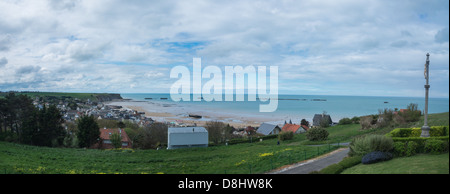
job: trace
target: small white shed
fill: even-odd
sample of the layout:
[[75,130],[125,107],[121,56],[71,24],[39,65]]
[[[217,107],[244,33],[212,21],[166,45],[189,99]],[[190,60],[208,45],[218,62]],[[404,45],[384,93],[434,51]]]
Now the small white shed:
[[208,147],[209,140],[208,137],[208,131],[203,127],[181,127],[177,128],[168,128],[168,149],[186,148],[191,147]]

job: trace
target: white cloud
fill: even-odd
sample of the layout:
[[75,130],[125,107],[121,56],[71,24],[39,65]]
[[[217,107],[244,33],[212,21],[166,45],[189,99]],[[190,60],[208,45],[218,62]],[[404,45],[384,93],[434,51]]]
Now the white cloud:
[[[69,91],[146,92],[156,91],[167,92],[174,81],[168,78],[169,69],[176,65],[190,65],[193,57],[202,57],[203,65],[279,65],[280,93],[313,94],[346,94],[365,95],[369,87],[374,89],[370,95],[378,93],[384,89],[392,95],[422,95],[422,80],[415,77],[420,77],[426,53],[430,51],[434,89],[442,91],[436,95],[448,97],[448,65],[449,61],[448,22],[448,1],[288,1],[138,1],[80,0],[72,1],[39,0],[30,2],[18,1],[0,1],[0,57],[0,65],[3,69],[0,73],[0,90],[17,90],[34,87],[38,90]],[[26,75],[23,79],[14,75],[20,73]],[[300,82],[304,87],[293,86]]]

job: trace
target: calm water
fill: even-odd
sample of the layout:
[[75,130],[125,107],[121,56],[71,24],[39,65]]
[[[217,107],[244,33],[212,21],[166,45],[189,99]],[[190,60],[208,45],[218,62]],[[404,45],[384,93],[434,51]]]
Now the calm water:
[[[142,101],[149,101],[170,104],[175,104],[192,108],[194,110],[220,111],[232,113],[238,115],[258,115],[271,117],[299,119],[304,118],[310,121],[315,114],[326,112],[331,115],[333,121],[337,121],[344,117],[362,116],[372,114],[377,114],[379,109],[389,108],[392,109],[398,108],[399,109],[406,108],[409,103],[417,103],[420,110],[424,110],[424,98],[412,97],[381,97],[359,96],[337,96],[315,95],[278,95],[278,108],[275,112],[267,113],[259,113],[259,104],[268,104],[268,102],[262,102],[257,99],[256,101],[234,101],[230,102],[224,101],[219,102],[193,101],[184,101],[176,102],[172,101],[169,94],[162,94],[140,93],[135,94],[125,93],[120,95],[125,98]],[[449,112],[449,98],[429,98],[429,113]]]

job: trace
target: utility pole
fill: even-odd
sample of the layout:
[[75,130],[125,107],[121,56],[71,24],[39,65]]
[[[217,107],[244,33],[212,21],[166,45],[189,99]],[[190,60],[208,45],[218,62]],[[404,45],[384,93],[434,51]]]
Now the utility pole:
[[429,130],[430,132],[430,128],[428,125],[428,98],[430,85],[429,84],[429,53],[427,53],[427,57],[425,65],[424,75],[426,80],[426,85],[424,86],[426,91],[425,92],[425,101],[424,120],[424,124],[421,128],[421,129],[422,130],[421,137],[430,137]]

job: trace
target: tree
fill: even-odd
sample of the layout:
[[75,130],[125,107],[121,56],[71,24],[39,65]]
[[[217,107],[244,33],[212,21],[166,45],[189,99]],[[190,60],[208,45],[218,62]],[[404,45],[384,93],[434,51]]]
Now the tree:
[[133,147],[135,147],[143,149],[153,149],[158,147],[162,145],[163,144],[167,144],[167,133],[168,127],[166,124],[157,122],[150,125],[152,126],[141,128],[137,134],[137,138],[133,138],[133,139],[137,139],[133,143]]
[[220,142],[224,142],[226,139],[230,137],[230,131],[227,130],[229,130],[223,122],[217,121],[210,121],[206,123],[206,128],[208,132],[209,138],[209,140],[213,141],[215,144],[219,144]]
[[325,128],[319,127],[314,127],[307,131],[306,136],[308,140],[313,141],[319,141],[326,140],[329,134],[327,130]]
[[118,149],[116,148],[121,148],[122,146],[122,138],[120,134],[118,133],[114,133],[110,135],[110,139],[112,144],[114,147],[114,148]]
[[100,136],[100,132],[99,127],[93,116],[84,116],[80,117],[77,123],[77,129],[78,127],[77,135],[79,146],[80,147],[89,147],[98,142]]
[[55,146],[62,145],[65,134],[65,132],[62,126],[63,122],[62,116],[58,110],[55,105],[50,105],[47,109],[46,105],[42,110],[38,111],[38,131],[34,133],[33,140],[33,144],[41,146]]
[[302,119],[300,123],[301,125],[305,125],[309,127],[309,123],[306,119]]

